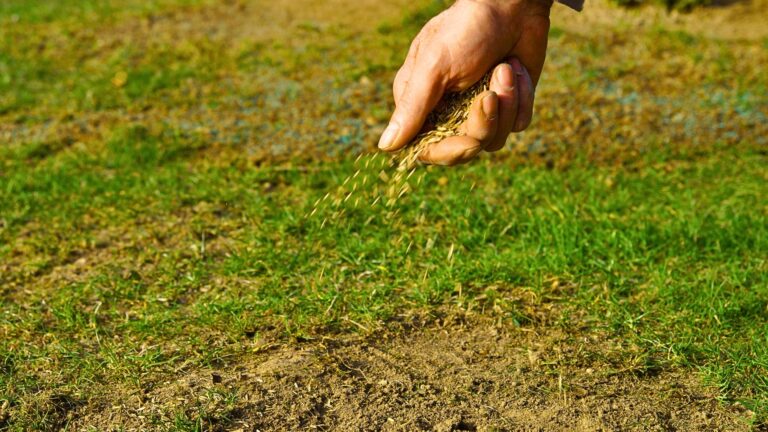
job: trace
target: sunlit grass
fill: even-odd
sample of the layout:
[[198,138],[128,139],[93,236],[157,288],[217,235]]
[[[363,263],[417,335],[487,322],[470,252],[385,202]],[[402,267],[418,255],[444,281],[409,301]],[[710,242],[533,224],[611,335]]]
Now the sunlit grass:
[[[139,55],[123,41],[97,54],[87,71],[78,69],[77,56],[89,49],[66,40],[62,51],[30,52],[37,36],[29,35],[0,55],[0,137],[0,404],[6,402],[16,417],[0,418],[0,425],[18,431],[60,425],[55,413],[33,408],[44,392],[69,395],[76,402],[117,389],[137,389],[175,373],[178,367],[223,364],[271,338],[296,341],[354,332],[397,331],[393,323],[404,314],[431,311],[450,305],[492,313],[513,327],[542,325],[531,312],[540,304],[520,304],[508,294],[522,289],[559,306],[549,325],[572,326],[625,341],[613,362],[615,369],[643,373],[663,368],[687,368],[718,388],[724,401],[741,401],[764,419],[768,409],[768,185],[765,145],[765,80],[759,62],[737,62],[721,50],[753,49],[741,42],[731,45],[658,31],[634,37],[657,41],[657,50],[681,49],[678,60],[695,73],[690,91],[674,87],[664,63],[648,69],[655,81],[633,73],[658,52],[641,50],[634,64],[613,44],[596,37],[588,43],[566,32],[555,32],[550,80],[542,85],[538,123],[522,139],[526,151],[452,170],[428,169],[421,185],[390,208],[370,205],[370,195],[339,217],[323,205],[308,219],[315,202],[360,168],[353,161],[387,116],[387,80],[421,15],[404,20],[405,30],[386,24],[374,36],[346,41],[346,51],[336,48],[342,29],[291,44],[209,41],[191,54],[189,44],[164,42]],[[112,16],[112,11],[72,2],[55,9],[47,2],[34,9],[14,1],[0,5],[0,15],[17,14],[54,34],[76,22],[58,17],[62,11]],[[208,414],[201,405],[198,415],[178,414],[176,429],[193,431]],[[229,408],[235,395],[210,396]],[[6,37],[22,33],[20,25],[0,31]],[[287,148],[276,157],[263,149]],[[315,80],[298,80],[300,73],[309,73]],[[121,70],[126,82],[113,82]],[[157,11],[178,3],[162,2]]]

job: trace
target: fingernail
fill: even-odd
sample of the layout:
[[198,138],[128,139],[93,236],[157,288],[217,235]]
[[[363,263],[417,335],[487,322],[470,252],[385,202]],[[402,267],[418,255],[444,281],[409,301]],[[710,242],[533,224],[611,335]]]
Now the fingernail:
[[514,70],[515,74],[519,76],[523,76],[524,74],[523,66],[517,58],[513,58],[510,63],[511,63],[512,67]]
[[399,132],[400,128],[396,123],[390,123],[387,127],[379,140],[378,147],[383,150],[386,150],[392,147],[397,136]]
[[504,89],[512,89],[514,85],[514,79],[512,67],[508,64],[505,63],[500,65],[497,75],[497,79],[500,86]]
[[482,111],[485,116],[487,121],[491,121],[496,119],[497,109],[497,99],[495,93],[491,93],[484,97],[481,103]]

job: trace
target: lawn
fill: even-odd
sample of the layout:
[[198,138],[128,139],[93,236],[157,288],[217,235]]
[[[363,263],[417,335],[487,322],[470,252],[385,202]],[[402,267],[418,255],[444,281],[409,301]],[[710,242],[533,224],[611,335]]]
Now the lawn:
[[[288,17],[279,8],[250,2],[158,1],[68,2],[9,0],[0,5],[0,397],[0,430],[102,429],[106,427],[169,430],[235,430],[254,400],[246,385],[221,387],[216,374],[204,397],[186,406],[162,405],[140,419],[103,414],[123,402],[135,413],[146,400],[133,398],[200,371],[231,370],[282,349],[328,344],[328,340],[374,341],[425,333],[458,314],[479,326],[493,324],[506,332],[563,331],[572,341],[595,337],[594,346],[542,364],[556,378],[558,368],[595,369],[600,376],[643,380],[669,373],[688,377],[747,430],[765,428],[768,417],[768,169],[768,39],[721,40],[658,25],[602,27],[588,35],[554,24],[548,61],[538,93],[536,118],[529,131],[512,139],[509,150],[458,169],[418,168],[409,191],[389,206],[382,201],[392,169],[372,148],[390,110],[390,81],[415,31],[440,5],[423,0],[402,10],[392,6],[365,28],[328,17],[330,6]],[[346,197],[358,169],[368,181],[338,206],[323,196]],[[294,427],[309,427],[311,420],[297,420]]]

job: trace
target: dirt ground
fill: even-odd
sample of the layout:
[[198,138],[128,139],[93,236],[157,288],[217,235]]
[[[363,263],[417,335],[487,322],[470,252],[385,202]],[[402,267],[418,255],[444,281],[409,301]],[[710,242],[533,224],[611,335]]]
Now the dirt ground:
[[[127,395],[121,405],[93,407],[74,424],[108,430],[120,424],[127,431],[147,430],[153,422],[167,424],[174,419],[163,418],[164,413],[182,410],[203,410],[209,414],[201,430],[266,431],[333,430],[343,431],[402,430],[450,431],[723,431],[750,430],[744,421],[751,414],[739,405],[724,406],[715,399],[715,391],[702,388],[700,376],[652,369],[618,370],[611,367],[611,348],[622,342],[598,333],[577,336],[558,326],[515,327],[503,326],[492,320],[454,313],[397,336],[333,339],[290,345],[263,344],[234,363],[234,368],[223,367],[179,373],[180,379],[163,383],[141,394]],[[237,394],[237,401],[227,403],[227,395]]]

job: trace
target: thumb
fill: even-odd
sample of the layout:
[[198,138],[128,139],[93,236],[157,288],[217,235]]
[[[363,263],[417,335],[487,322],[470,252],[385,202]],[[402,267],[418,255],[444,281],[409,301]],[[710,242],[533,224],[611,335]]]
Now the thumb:
[[395,95],[396,99],[396,108],[387,127],[382,135],[378,144],[379,148],[386,151],[397,151],[410,142],[420,131],[428,115],[442,97],[445,86],[438,74],[424,68],[415,68],[399,95]]

